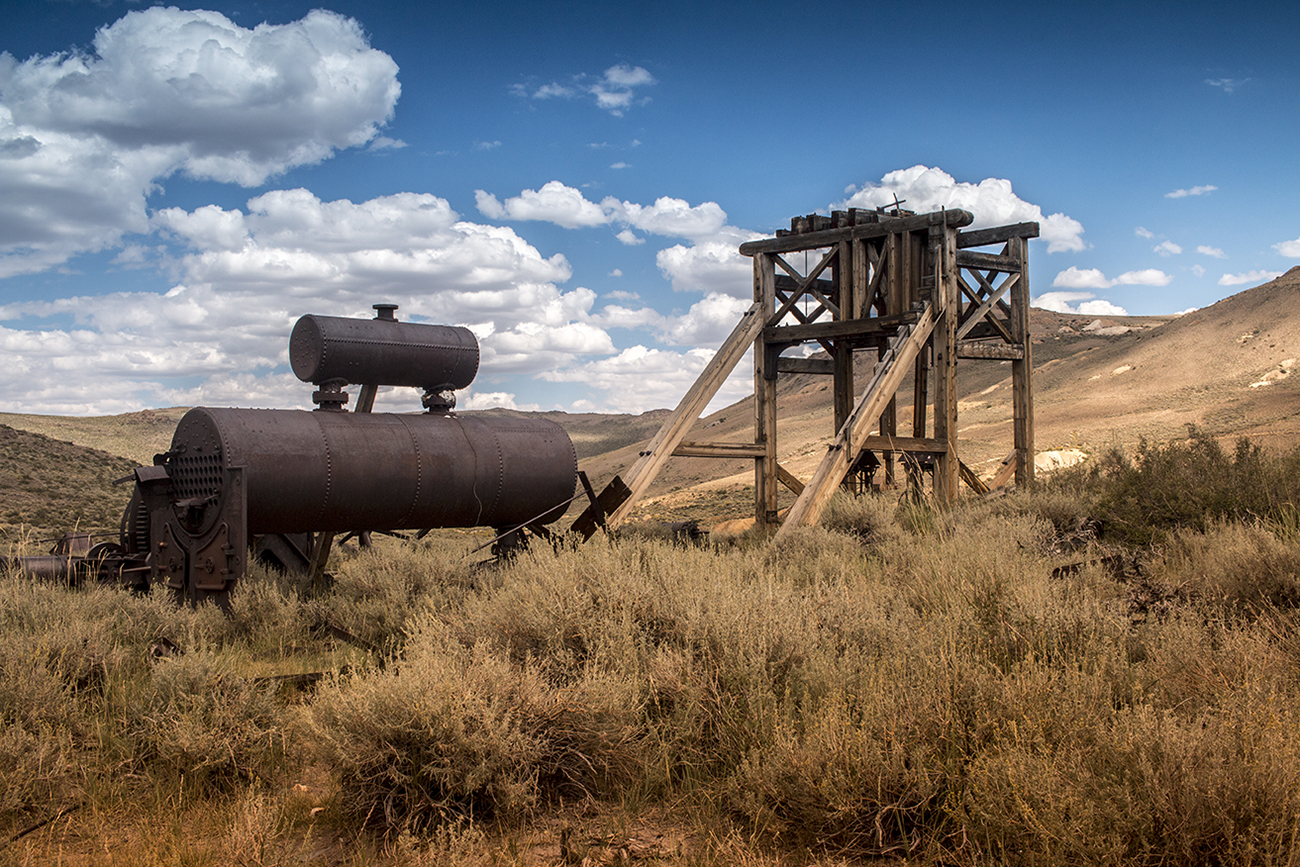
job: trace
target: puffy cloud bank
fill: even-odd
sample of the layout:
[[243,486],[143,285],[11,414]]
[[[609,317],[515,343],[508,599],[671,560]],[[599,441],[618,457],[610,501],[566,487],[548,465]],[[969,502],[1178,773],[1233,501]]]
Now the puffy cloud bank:
[[[398,302],[404,317],[413,312],[471,327],[482,340],[484,363],[500,373],[563,366],[578,356],[616,352],[608,335],[589,315],[596,294],[582,287],[563,292],[555,284],[568,280],[572,271],[562,254],[546,258],[509,228],[462,221],[445,200],[428,194],[403,193],[358,203],[343,200],[324,202],[306,190],[278,190],[250,199],[245,210],[225,210],[211,205],[188,211],[174,207],[155,214],[150,225],[184,252],[166,263],[181,279],[165,295],[143,292],[19,302],[0,306],[0,321],[60,316],[73,320],[71,329],[0,331],[0,361],[14,374],[0,390],[0,401],[22,398],[33,411],[115,412],[147,405],[260,400],[275,405],[303,405],[310,391],[292,377],[270,372],[287,361],[286,338],[294,320],[305,311],[369,317],[374,301]],[[141,248],[138,256],[147,261],[159,248]],[[249,386],[244,394],[226,386],[233,381]]]
[[256,185],[289,168],[323,160],[339,149],[366,144],[392,115],[400,90],[395,62],[384,52],[371,48],[355,20],[319,9],[293,23],[243,28],[216,12],[155,7],[129,14],[96,33],[92,52],[38,56],[18,63],[9,53],[0,54],[0,251],[0,277],[45,270],[79,253],[115,246],[127,232],[147,232],[146,197],[160,181],[180,171],[193,178]]
[[970,211],[976,217],[973,227],[980,228],[1034,221],[1040,223],[1040,237],[1048,243],[1048,253],[1085,250],[1088,245],[1082,238],[1083,226],[1076,220],[1062,213],[1044,216],[1041,207],[1022,200],[1014,193],[1010,180],[989,177],[976,184],[956,181],[952,176],[938,168],[917,165],[885,174],[878,182],[868,182],[860,188],[850,188],[851,197],[835,206],[839,208],[873,208],[893,205],[895,199],[904,202],[907,209],[920,213],[947,208],[958,208]]

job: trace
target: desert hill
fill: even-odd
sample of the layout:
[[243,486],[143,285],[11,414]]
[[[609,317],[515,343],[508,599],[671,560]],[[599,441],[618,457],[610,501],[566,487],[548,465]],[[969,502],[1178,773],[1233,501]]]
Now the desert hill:
[[[1113,446],[1131,448],[1141,438],[1159,442],[1183,436],[1190,423],[1228,440],[1244,434],[1267,446],[1290,447],[1300,439],[1300,376],[1291,376],[1300,360],[1300,266],[1277,279],[1182,316],[1101,318],[1032,310],[1036,447],[1040,453],[1068,448],[1093,454]],[[988,477],[1011,448],[1010,363],[962,360],[958,370],[960,455],[965,463]],[[0,414],[0,424],[146,463],[167,447],[182,407],[97,418],[82,418]],[[695,509],[708,519],[749,509],[745,488],[752,485],[751,462],[677,458],[669,461],[647,500],[645,515],[670,518]],[[598,486],[629,467],[668,413],[666,409],[635,415],[540,413],[568,429],[583,468]],[[779,384],[779,459],[795,476],[810,477],[832,435],[829,379],[811,375],[783,376]],[[687,439],[742,442],[752,439],[752,397],[704,417]],[[910,427],[911,408],[900,396],[899,430]],[[41,450],[44,441],[30,440],[20,447]],[[868,363],[861,353],[859,371],[865,379]],[[488,410],[486,414],[519,414],[506,410]],[[53,471],[55,462],[33,461]],[[58,488],[53,477],[42,484]]]
[[135,462],[106,452],[62,441],[45,435],[0,424],[0,523],[23,523],[49,530],[91,530],[116,529],[130,491],[130,486],[113,486],[114,481],[130,474]]

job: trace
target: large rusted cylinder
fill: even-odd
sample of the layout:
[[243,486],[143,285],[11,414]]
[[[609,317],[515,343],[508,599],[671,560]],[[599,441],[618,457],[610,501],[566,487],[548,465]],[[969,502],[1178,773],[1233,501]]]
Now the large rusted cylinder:
[[[220,515],[225,498],[239,495],[226,468],[240,468],[247,499],[247,529],[252,534],[369,529],[382,530],[446,527],[512,527],[537,517],[572,498],[576,476],[576,457],[569,437],[561,427],[549,421],[516,418],[310,412],[294,410],[194,408],[179,421],[167,462],[171,499],[178,509],[200,508],[209,515]],[[562,509],[546,518],[547,523],[558,518]]]
[[474,334],[464,327],[404,322],[389,318],[366,320],[308,314],[302,316],[294,326],[290,339],[290,360],[293,371],[303,382],[322,383],[338,379],[353,384],[420,387],[433,392],[466,388],[473,380],[479,366],[479,348]]

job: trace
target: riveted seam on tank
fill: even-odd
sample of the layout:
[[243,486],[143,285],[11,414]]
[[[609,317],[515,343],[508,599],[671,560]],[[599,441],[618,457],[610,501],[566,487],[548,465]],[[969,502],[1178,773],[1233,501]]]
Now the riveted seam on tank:
[[423,470],[419,440],[405,418],[397,416],[399,422],[410,437],[415,460],[415,479],[414,490],[410,499],[408,509],[402,520],[402,527],[409,527],[411,519],[420,502],[420,495]]

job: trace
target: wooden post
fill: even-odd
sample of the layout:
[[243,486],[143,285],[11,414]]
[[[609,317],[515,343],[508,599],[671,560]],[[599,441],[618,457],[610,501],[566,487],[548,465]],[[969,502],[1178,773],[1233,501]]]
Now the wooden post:
[[[777,468],[776,370],[767,370],[768,359],[765,340],[761,330],[754,339],[754,443],[763,449],[763,457],[755,459],[755,521],[760,533],[777,520],[778,475]],[[754,281],[754,301],[761,311],[761,316],[764,320],[775,312],[775,262],[773,254],[759,253],[753,257]]]
[[958,493],[957,436],[957,389],[956,385],[957,347],[956,335],[958,314],[956,250],[956,230],[942,224],[932,230],[930,250],[934,272],[933,304],[939,318],[932,340],[934,359],[934,438],[946,444],[947,448],[936,460],[934,476],[935,496],[941,501],[954,501]]
[[[833,391],[834,429],[838,431],[852,410],[855,396],[852,346],[847,339],[840,338],[833,341]],[[858,318],[853,282],[854,270],[852,258],[852,243],[848,240],[843,240],[838,245],[837,261],[834,273],[838,290],[840,313],[836,319],[843,320]]]
[[1034,476],[1034,454],[1033,404],[1031,374],[1032,366],[1032,347],[1029,323],[1028,242],[1024,237],[1011,237],[1007,243],[1006,255],[1019,259],[1021,268],[1018,281],[1011,287],[1011,326],[1013,339],[1022,349],[1022,357],[1012,361],[1014,447],[1017,455],[1015,476],[1017,487],[1025,487],[1032,483]]

